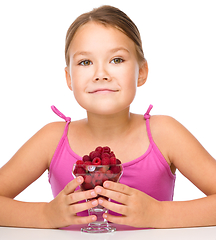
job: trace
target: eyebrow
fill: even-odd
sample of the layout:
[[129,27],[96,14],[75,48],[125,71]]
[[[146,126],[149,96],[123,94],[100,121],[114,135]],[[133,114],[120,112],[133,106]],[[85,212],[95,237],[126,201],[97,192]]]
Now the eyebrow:
[[[119,51],[125,51],[129,53],[130,53],[128,49],[124,47],[117,47],[115,48],[114,48],[108,51],[110,53],[115,53]],[[73,55],[73,59],[74,58],[79,55],[91,55],[92,53],[93,52],[85,51],[78,51]]]
[[125,51],[129,53],[130,53],[128,49],[124,47],[116,47],[118,48],[114,48],[109,51],[110,53],[114,53],[120,51]]

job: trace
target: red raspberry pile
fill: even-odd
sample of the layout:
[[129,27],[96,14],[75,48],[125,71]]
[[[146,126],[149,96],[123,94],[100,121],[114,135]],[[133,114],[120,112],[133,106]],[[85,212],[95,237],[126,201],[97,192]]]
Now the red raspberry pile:
[[82,190],[86,190],[93,189],[95,186],[100,185],[102,186],[104,181],[108,180],[116,182],[118,181],[122,173],[122,169],[121,162],[119,159],[117,159],[113,151],[107,146],[103,147],[99,146],[93,151],[88,154],[83,156],[82,159],[77,161],[75,167],[73,171],[74,176],[83,176],[84,180],[83,185],[82,183],[81,188]]

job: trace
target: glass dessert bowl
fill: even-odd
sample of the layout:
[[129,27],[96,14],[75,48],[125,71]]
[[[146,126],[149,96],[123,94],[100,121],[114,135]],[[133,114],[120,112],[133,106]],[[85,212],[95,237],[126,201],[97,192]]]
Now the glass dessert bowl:
[[[89,159],[86,154],[82,160],[78,160],[73,166],[72,173],[74,177],[82,176],[84,178],[84,182],[80,186],[81,190],[84,191],[88,190],[93,189],[97,186],[103,186],[103,183],[108,180],[109,181],[118,182],[121,177],[123,172],[123,168],[121,162],[113,156],[111,154],[109,150],[110,157],[108,161],[108,154],[105,154],[106,157],[103,157],[104,155],[94,157],[94,155],[98,155],[96,153],[91,156],[91,152]],[[81,231],[91,233],[99,233],[112,232],[116,230],[115,226],[110,225],[107,220],[103,218],[103,214],[108,212],[109,210],[100,205],[92,208],[88,210],[88,215],[97,215],[97,221],[90,223],[85,227],[80,229]],[[96,198],[100,198],[99,194]],[[88,201],[90,200],[85,200]]]

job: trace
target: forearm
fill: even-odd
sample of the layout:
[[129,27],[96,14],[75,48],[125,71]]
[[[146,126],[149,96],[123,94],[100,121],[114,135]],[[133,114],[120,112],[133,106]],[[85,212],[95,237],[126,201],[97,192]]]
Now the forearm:
[[156,228],[175,228],[188,227],[211,226],[216,225],[216,195],[212,195],[207,197],[200,199],[188,201],[176,202],[178,201],[168,202],[160,202],[161,205],[160,208],[161,209],[155,219],[156,220],[154,224]]
[[0,226],[22,227],[41,228],[46,228],[50,227],[48,226],[44,212],[44,210],[46,203],[30,203],[17,201],[6,197],[0,196]]

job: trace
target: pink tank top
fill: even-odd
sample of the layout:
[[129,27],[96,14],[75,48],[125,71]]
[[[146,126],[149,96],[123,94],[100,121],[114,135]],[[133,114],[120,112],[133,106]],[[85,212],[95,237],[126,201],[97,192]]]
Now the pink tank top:
[[[176,176],[171,172],[170,167],[160,151],[154,142],[151,133],[149,121],[150,121],[150,116],[149,114],[153,106],[151,104],[144,116],[146,123],[147,131],[150,142],[148,149],[143,155],[138,158],[131,161],[123,164],[123,174],[119,182],[141,191],[160,201],[172,201],[174,193],[174,188]],[[72,173],[72,168],[76,161],[82,159],[82,157],[76,154],[71,148],[69,144],[67,136],[68,127],[72,118],[66,117],[54,106],[51,106],[52,110],[60,117],[66,121],[65,131],[64,129],[63,135],[57,147],[50,165],[49,174],[49,181],[51,185],[53,196],[56,197],[73,178]],[[86,212],[80,213],[80,215],[88,215],[87,210]]]

